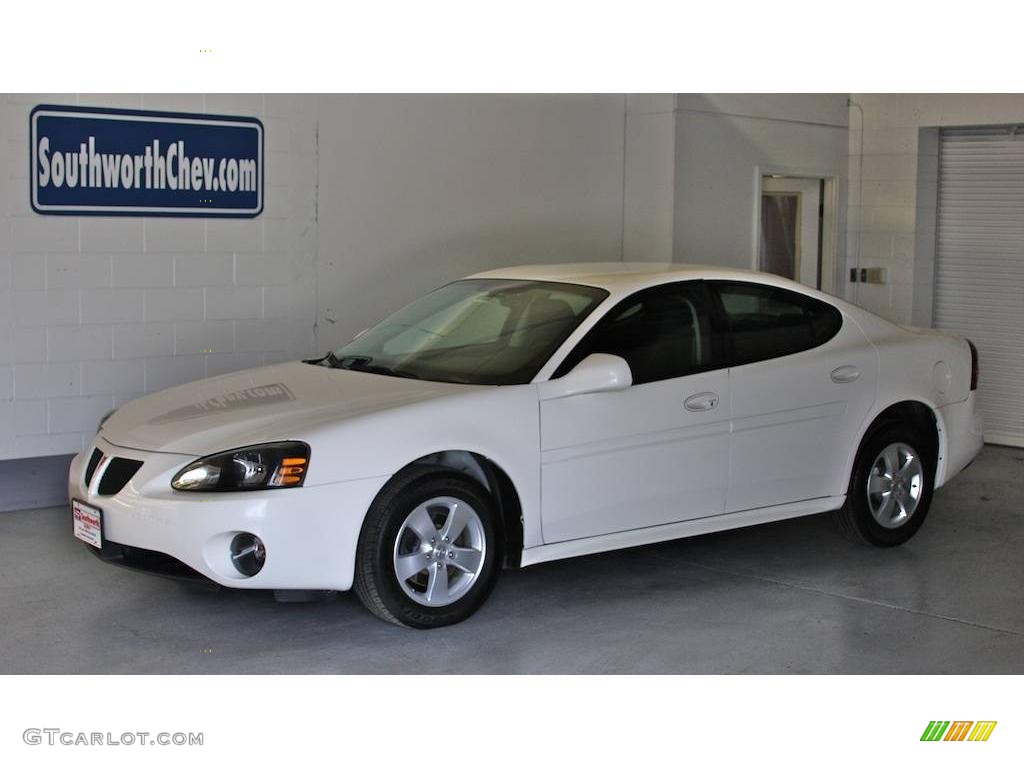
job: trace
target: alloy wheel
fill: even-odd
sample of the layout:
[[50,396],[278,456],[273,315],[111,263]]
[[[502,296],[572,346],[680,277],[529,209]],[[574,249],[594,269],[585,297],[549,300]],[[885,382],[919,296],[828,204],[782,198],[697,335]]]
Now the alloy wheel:
[[450,605],[465,595],[477,581],[483,569],[486,554],[486,540],[483,524],[476,510],[464,500],[448,496],[438,496],[424,502],[413,509],[402,524],[396,537],[393,554],[394,573],[402,589],[409,598],[424,606],[439,607]]
[[911,518],[918,506],[924,490],[924,471],[923,464],[915,449],[906,443],[898,442],[886,446],[878,455],[872,465],[868,476],[867,489],[868,506],[873,517],[883,528],[892,529],[901,527]]

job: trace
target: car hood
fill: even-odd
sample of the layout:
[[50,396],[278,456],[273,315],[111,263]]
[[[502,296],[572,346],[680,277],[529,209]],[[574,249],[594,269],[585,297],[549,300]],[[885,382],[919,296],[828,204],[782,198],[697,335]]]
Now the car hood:
[[292,362],[242,371],[181,385],[131,401],[116,411],[103,425],[102,434],[107,441],[126,448],[193,455],[204,455],[240,446],[275,440],[300,439],[305,430],[332,421],[347,419],[472,389],[465,385],[434,382],[330,368],[299,362]]

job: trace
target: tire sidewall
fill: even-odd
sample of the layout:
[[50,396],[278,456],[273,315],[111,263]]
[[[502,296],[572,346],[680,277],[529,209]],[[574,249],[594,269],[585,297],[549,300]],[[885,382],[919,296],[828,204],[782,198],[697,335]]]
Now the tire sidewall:
[[[887,424],[881,426],[866,438],[858,454],[848,491],[848,501],[854,514],[853,521],[862,537],[874,545],[884,547],[898,546],[912,537],[923,523],[929,510],[934,486],[937,458],[924,439],[914,429],[898,424]],[[883,449],[894,443],[904,443],[913,448],[921,460],[923,475],[922,495],[913,514],[905,524],[897,528],[886,528],[877,522],[871,512],[868,499],[867,484],[872,466]]]
[[[486,599],[493,587],[499,570],[502,555],[493,502],[485,490],[472,479],[455,473],[437,473],[411,482],[373,512],[378,518],[375,540],[367,542],[372,552],[372,575],[382,602],[399,623],[416,628],[432,628],[457,623],[472,615]],[[425,606],[411,599],[402,589],[395,574],[393,556],[395,542],[405,520],[411,511],[424,502],[439,496],[449,496],[462,500],[474,508],[481,522],[486,542],[483,570],[469,591],[453,604],[440,607]]]

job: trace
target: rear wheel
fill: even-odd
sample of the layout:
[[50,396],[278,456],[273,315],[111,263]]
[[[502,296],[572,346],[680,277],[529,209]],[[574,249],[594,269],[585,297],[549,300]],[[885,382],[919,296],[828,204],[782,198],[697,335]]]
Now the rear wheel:
[[378,497],[368,513],[360,536],[356,567],[355,590],[363,604],[378,617],[390,622],[414,628],[433,628],[463,621],[478,609],[492,589],[499,573],[500,547],[493,504],[489,495],[477,482],[465,476],[428,467],[415,467],[402,471]]
[[847,538],[882,547],[896,546],[910,539],[923,523],[930,506],[934,481],[935,457],[929,443],[913,429],[894,422],[877,429],[866,439],[857,456],[845,505],[833,514],[840,530]]

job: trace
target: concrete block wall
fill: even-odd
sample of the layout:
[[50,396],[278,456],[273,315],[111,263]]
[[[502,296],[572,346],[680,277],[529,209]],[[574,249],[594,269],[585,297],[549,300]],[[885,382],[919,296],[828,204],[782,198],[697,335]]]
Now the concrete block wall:
[[675,179],[675,96],[671,94],[629,94],[626,99],[626,156],[623,227],[623,251],[625,260],[640,260],[671,261],[673,247]]
[[[316,101],[269,95],[87,95],[16,94],[2,97],[0,115],[4,141],[0,147],[0,459],[74,453],[93,436],[98,420],[111,409],[137,396],[203,377],[309,354],[313,350],[316,238]],[[33,105],[49,103],[242,115],[262,118],[266,131],[267,186],[265,212],[255,220],[43,216],[30,210],[28,192],[28,117]]]
[[[423,292],[469,272],[515,263],[622,259],[627,226],[630,258],[669,258],[671,247],[671,135],[657,96],[633,102],[636,132],[627,137],[626,95],[491,95],[451,96],[14,94],[0,101],[0,460],[79,452],[105,412],[132,398],[195,379],[281,360],[298,359],[333,347]],[[252,220],[40,216],[28,203],[28,114],[40,102],[256,116],[265,123],[265,213]],[[627,206],[627,179],[635,204]]]
[[478,95],[355,95],[322,98],[320,116],[318,312],[317,335],[319,346],[331,349],[420,294],[466,274],[504,265],[547,262],[620,260],[623,253],[624,171],[629,164],[624,133],[624,95],[552,94]]
[[[14,94],[0,97],[0,459],[78,452],[103,413],[130,398],[190,380],[283,359],[295,359],[336,345],[422,291],[471,271],[512,263],[563,260],[659,259],[750,266],[753,259],[757,167],[830,174],[841,180],[839,266],[889,267],[889,283],[880,285],[837,283],[838,291],[894,321],[930,324],[939,127],[1024,123],[1024,97],[1017,95],[853,94],[857,107],[847,108],[845,94],[675,94],[407,96]],[[250,115],[262,118],[266,131],[266,208],[255,221],[41,216],[28,207],[28,113],[41,102]]]
[[897,322],[927,326],[931,324],[934,273],[938,153],[938,130],[948,126],[994,125],[1024,123],[1024,96],[1009,94],[852,94],[848,143],[849,166],[847,248],[851,267],[856,264],[858,253],[861,267],[888,267],[888,284],[857,284],[854,300],[867,308]]
[[[675,159],[673,248],[676,261],[714,264],[749,269],[756,265],[756,238],[759,207],[757,174],[774,172],[834,178],[838,186],[837,232],[843,232],[847,162],[847,94],[677,94],[675,102]],[[845,264],[843,238],[838,238],[833,292],[843,295],[840,265]]]

